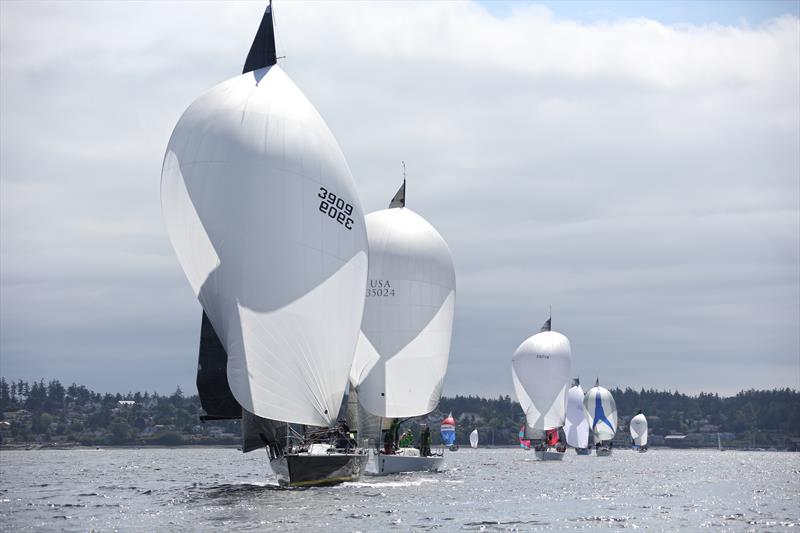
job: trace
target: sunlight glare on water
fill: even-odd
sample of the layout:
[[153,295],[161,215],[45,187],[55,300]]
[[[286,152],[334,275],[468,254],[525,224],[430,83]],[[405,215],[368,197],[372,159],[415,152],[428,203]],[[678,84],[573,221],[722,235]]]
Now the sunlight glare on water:
[[343,531],[611,531],[619,529],[745,531],[785,531],[800,527],[800,453],[653,449],[643,454],[617,449],[610,458],[580,457],[569,451],[563,462],[537,462],[531,453],[515,448],[464,450],[447,453],[447,472],[371,477],[333,487],[280,490],[262,452],[246,454],[227,448],[135,449],[0,451],[0,529],[12,531],[154,530],[272,530],[305,532],[330,527]]

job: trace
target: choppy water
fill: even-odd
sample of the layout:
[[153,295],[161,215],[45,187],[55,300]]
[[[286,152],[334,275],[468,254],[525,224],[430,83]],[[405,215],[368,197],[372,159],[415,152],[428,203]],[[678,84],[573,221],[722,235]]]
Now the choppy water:
[[532,453],[516,449],[464,449],[447,455],[448,471],[441,473],[416,473],[378,478],[365,476],[361,481],[328,488],[278,490],[264,454],[218,449],[93,449],[0,452],[0,529],[12,531],[72,530],[77,531],[231,530],[312,531],[333,528],[337,531],[603,531],[623,529],[745,531],[781,531],[800,526],[800,454],[765,452],[654,450],[642,454],[617,449],[611,458],[579,457],[570,452],[563,462],[534,462]]

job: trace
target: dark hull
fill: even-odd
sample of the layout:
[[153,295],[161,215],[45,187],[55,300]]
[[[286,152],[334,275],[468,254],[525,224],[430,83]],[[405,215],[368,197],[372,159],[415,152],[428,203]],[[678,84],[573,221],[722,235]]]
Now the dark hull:
[[587,456],[591,454],[591,450],[587,448],[576,448],[575,450],[577,455]]
[[350,454],[338,453],[319,455],[300,453],[296,454],[288,454],[270,462],[281,485],[295,487],[322,486],[357,480],[361,475],[368,458],[368,453],[354,453]]

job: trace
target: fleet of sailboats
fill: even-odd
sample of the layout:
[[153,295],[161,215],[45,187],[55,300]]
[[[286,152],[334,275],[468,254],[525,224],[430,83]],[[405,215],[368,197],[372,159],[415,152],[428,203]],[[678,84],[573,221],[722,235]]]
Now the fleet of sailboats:
[[[359,478],[373,449],[374,473],[381,474],[442,469],[445,451],[431,449],[430,428],[422,428],[417,446],[399,442],[400,424],[436,410],[447,370],[455,309],[456,283],[452,255],[444,239],[430,223],[406,206],[405,164],[403,183],[386,209],[364,216],[352,175],[340,147],[319,113],[277,63],[271,3],[265,11],[241,74],[219,84],[195,100],[181,116],[168,143],[161,174],[162,211],[169,237],[188,281],[202,307],[197,383],[205,420],[241,419],[243,452],[264,449],[280,483],[292,486],[325,485]],[[520,447],[534,450],[538,460],[562,460],[568,444],[580,455],[589,455],[591,436],[598,455],[609,455],[618,424],[614,397],[598,383],[585,394],[577,378],[568,389],[572,355],[568,337],[552,330],[550,317],[536,334],[521,343],[512,357],[512,381],[526,420],[519,432]],[[640,412],[629,422],[633,446],[642,451],[647,450],[647,420]],[[451,413],[440,423],[442,445],[457,450],[455,421]],[[469,434],[470,447],[478,448],[478,429]]]

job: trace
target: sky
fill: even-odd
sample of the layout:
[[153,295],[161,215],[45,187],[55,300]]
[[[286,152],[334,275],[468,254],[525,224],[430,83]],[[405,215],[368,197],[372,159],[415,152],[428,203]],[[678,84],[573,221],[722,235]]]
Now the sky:
[[[545,2],[387,2],[278,2],[275,9],[279,63],[323,115],[347,157],[366,212],[385,208],[402,179],[401,159],[408,167],[407,205],[437,227],[453,251],[458,286],[456,317],[445,394],[513,395],[509,360],[518,345],[539,330],[552,305],[553,327],[572,341],[572,373],[590,385],[598,375],[603,385],[731,394],[748,388],[800,387],[800,2]],[[264,8],[262,3],[36,3],[0,2],[0,374],[12,379],[59,379],[103,391],[194,391],[201,310],[174,255],[161,218],[159,192],[161,165],[171,131],[188,104],[215,84],[239,74]]]

